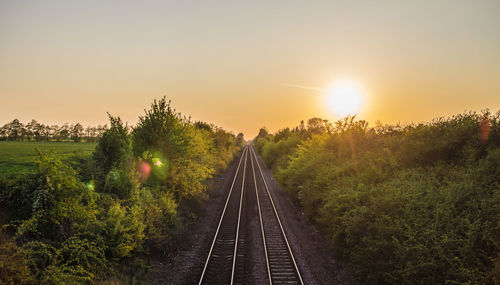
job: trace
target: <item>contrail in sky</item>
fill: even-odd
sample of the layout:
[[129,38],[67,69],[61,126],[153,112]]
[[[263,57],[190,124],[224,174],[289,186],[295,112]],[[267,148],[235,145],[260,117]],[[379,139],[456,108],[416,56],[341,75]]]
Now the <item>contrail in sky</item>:
[[298,88],[311,90],[318,91],[322,92],[326,90],[322,88],[318,88],[313,86],[299,85],[286,83],[282,83],[281,85],[296,88]]

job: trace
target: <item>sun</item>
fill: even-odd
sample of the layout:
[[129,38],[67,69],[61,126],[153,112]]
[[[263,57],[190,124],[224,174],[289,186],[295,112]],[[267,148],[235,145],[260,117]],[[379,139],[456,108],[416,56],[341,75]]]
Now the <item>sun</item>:
[[344,79],[336,81],[326,90],[327,104],[328,108],[335,114],[339,116],[344,117],[350,115],[354,115],[358,114],[361,109],[363,104],[364,90],[362,86],[357,82],[353,80]]

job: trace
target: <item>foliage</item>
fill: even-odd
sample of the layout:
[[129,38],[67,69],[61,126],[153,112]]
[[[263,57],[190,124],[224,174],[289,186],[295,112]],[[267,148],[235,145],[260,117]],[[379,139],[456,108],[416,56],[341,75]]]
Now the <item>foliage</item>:
[[168,173],[164,178],[154,171],[148,174],[147,179],[167,188],[178,199],[189,198],[203,193],[205,189],[204,181],[212,176],[216,170],[224,169],[234,154],[238,147],[235,142],[235,137],[223,130],[201,122],[192,123],[183,117],[171,107],[164,97],[151,105],[151,109],[146,111],[145,115],[139,118],[139,122],[132,132],[134,156],[141,156],[151,165],[166,168],[161,173]]
[[314,223],[319,227],[332,243],[338,256],[345,262],[360,281],[372,284],[440,284],[469,283],[498,284],[499,265],[500,171],[500,114],[485,113],[465,113],[446,119],[440,118],[426,124],[402,126],[379,125],[375,128],[369,128],[366,122],[349,117],[332,124],[318,120],[313,124],[258,137],[254,142],[267,165],[273,168],[279,181]]
[[64,164],[57,156],[41,153],[37,162],[40,175],[34,185],[32,211],[31,217],[21,223],[17,231],[18,238],[31,237],[38,237],[42,236],[54,240],[62,240],[77,232],[84,230],[88,227],[95,221],[97,212],[95,201],[98,197],[92,188],[86,187],[83,183],[79,181],[75,171],[69,166]]
[[[27,174],[0,178],[0,222],[6,233],[0,232],[0,282],[12,283],[71,284],[92,283],[109,280],[135,280],[136,276],[144,273],[149,254],[170,255],[174,250],[185,223],[195,217],[196,207],[203,206],[207,180],[218,171],[223,171],[244,142],[242,133],[237,137],[215,126],[202,122],[193,123],[176,112],[164,98],[153,102],[151,107],[132,130],[118,117],[109,116],[110,126],[103,129],[97,146],[88,144],[93,151],[91,156],[89,150],[73,152],[69,155],[67,151],[83,144],[46,142],[0,142],[11,147],[2,154],[2,161],[9,157],[8,151],[20,150],[11,157],[28,160],[19,155],[25,148],[40,146],[44,150],[37,150],[33,170]],[[77,126],[75,132],[66,126],[60,134],[64,139],[81,140],[81,128]],[[16,130],[15,136],[20,139],[34,139],[24,131],[22,125],[17,120],[8,128]],[[63,153],[47,152],[47,148],[55,148]],[[38,124],[33,121],[29,128],[35,128]],[[122,278],[124,274],[130,274],[130,278]]]
[[0,127],[0,141],[59,141],[66,141],[79,142],[83,140],[87,142],[96,142],[100,137],[106,128],[106,126],[99,125],[93,127],[89,125],[86,129],[79,123],[68,125],[67,123],[61,126],[55,125],[47,125],[39,123],[33,119],[28,124],[23,124],[17,119],[14,120]]
[[96,163],[102,170],[105,174],[113,168],[129,165],[131,158],[131,141],[128,132],[128,128],[123,123],[119,117],[114,117],[108,114],[110,122],[110,128],[103,133],[95,149],[94,156]]
[[0,284],[35,284],[35,280],[31,273],[26,260],[24,257],[22,252],[13,241],[8,239],[1,231],[0,234]]

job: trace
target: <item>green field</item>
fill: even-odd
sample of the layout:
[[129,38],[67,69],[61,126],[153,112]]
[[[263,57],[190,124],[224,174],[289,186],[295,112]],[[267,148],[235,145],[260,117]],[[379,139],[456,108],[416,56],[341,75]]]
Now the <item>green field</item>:
[[96,143],[85,143],[63,142],[24,142],[4,141],[0,141],[0,177],[9,176],[13,174],[26,173],[34,169],[35,166],[33,158],[37,155],[35,148],[45,152],[49,151],[53,151],[64,156],[69,156],[78,151],[82,151],[84,154],[89,155],[95,150]]

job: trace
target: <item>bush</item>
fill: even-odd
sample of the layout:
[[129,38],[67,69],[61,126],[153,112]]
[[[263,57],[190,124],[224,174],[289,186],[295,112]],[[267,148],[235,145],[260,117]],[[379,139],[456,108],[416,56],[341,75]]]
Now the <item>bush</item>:
[[[499,259],[500,171],[499,113],[492,115],[487,112],[480,115],[471,112],[446,119],[441,118],[426,124],[403,126],[379,126],[375,129],[368,129],[365,122],[347,118],[322,129],[317,127],[313,130],[298,127],[285,135],[281,132],[260,137],[255,142],[266,164],[273,168],[279,181],[332,243],[338,256],[346,263],[361,282],[372,284],[449,284],[456,283],[493,284],[498,281]],[[286,147],[288,142],[297,140],[297,146]]]
[[110,127],[105,129],[92,156],[87,158],[80,153],[65,159],[58,154],[38,152],[37,169],[33,174],[0,180],[0,224],[9,232],[5,234],[7,242],[3,242],[3,232],[0,232],[0,283],[87,284],[115,280],[117,276],[131,276],[121,280],[132,280],[145,274],[149,253],[166,256],[172,253],[179,242],[176,238],[203,204],[206,194],[206,181],[214,174],[225,169],[243,144],[243,134],[236,136],[215,126],[201,122],[193,123],[171,108],[164,98],[154,102],[130,134],[128,126],[119,118],[109,115]]
[[13,241],[8,239],[4,233],[0,232],[0,284],[35,284],[35,280],[31,273],[28,261],[21,250],[17,246]]

